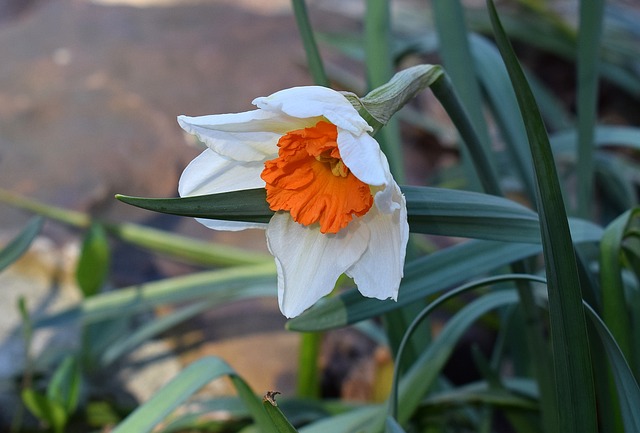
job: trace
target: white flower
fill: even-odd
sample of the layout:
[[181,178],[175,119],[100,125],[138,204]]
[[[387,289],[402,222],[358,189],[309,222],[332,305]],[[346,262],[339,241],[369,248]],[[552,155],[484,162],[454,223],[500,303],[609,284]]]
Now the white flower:
[[268,224],[197,219],[207,227],[222,230],[240,230],[248,228],[265,228],[269,250],[275,257],[278,276],[278,298],[281,311],[289,318],[298,315],[332,290],[339,276],[344,273],[353,278],[363,296],[396,300],[403,269],[408,235],[406,201],[390,173],[388,163],[378,144],[369,134],[372,129],[341,93],[323,87],[311,86],[287,89],[252,101],[259,108],[248,112],[197,117],[179,116],[177,121],[184,130],[197,136],[208,148],[188,165],[180,178],[179,193],[184,197],[266,187],[269,206],[276,212]]

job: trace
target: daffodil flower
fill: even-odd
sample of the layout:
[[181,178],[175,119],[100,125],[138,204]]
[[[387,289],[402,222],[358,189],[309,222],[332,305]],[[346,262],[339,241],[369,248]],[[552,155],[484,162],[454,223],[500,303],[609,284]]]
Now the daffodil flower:
[[298,315],[332,290],[339,276],[344,273],[353,278],[363,296],[396,300],[403,271],[408,233],[406,202],[397,184],[391,176],[388,163],[378,144],[368,133],[373,130],[341,93],[324,87],[311,86],[286,89],[268,96],[255,99],[256,110],[241,113],[177,118],[180,126],[206,144],[207,148],[186,167],[179,182],[179,194],[184,197],[266,187],[268,205],[275,213],[268,224],[259,223],[198,219],[205,226],[218,230],[266,229],[268,248],[275,257],[278,276],[278,298],[281,311],[289,318]]

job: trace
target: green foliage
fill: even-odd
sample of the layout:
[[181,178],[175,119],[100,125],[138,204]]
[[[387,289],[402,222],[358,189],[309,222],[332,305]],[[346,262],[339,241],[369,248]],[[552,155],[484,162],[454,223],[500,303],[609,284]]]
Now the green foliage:
[[92,224],[86,233],[83,242],[80,256],[76,270],[76,279],[81,290],[84,296],[88,298],[97,294],[105,282],[109,271],[110,253],[108,242],[104,228],[99,224]]
[[21,393],[22,400],[25,405],[31,412],[35,416],[50,426],[56,433],[65,431],[65,427],[70,417],[77,408],[81,386],[81,380],[79,367],[74,356],[67,356],[55,371],[47,387],[46,394],[43,394],[31,388],[25,388]]
[[24,254],[41,229],[43,222],[43,218],[39,217],[34,217],[24,229],[0,251],[0,272],[14,262]]

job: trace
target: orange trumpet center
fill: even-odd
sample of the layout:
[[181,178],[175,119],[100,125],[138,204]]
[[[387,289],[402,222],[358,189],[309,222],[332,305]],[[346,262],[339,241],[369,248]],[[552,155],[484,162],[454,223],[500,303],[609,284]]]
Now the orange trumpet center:
[[322,233],[336,233],[346,226],[354,217],[366,214],[373,204],[373,198],[369,186],[355,177],[342,161],[337,144],[337,127],[327,121],[320,121],[315,126],[289,132],[278,141],[279,150],[278,157],[266,162],[261,177],[266,183],[267,199],[271,209],[275,211],[288,211],[296,222],[307,226],[318,222]]

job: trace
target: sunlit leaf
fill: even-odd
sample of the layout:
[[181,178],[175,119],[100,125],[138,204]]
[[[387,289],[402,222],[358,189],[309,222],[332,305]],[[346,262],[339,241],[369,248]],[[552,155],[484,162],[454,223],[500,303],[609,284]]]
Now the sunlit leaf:
[[0,272],[19,258],[20,258],[29,247],[41,229],[43,224],[43,218],[39,217],[36,217],[31,219],[27,226],[0,251]]
[[104,228],[99,224],[92,224],[86,233],[83,242],[76,270],[76,278],[79,286],[85,298],[93,296],[98,292],[104,284],[109,271],[110,255],[110,250]]

